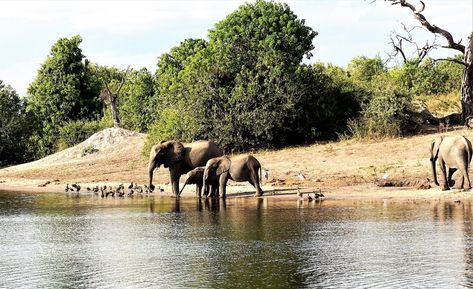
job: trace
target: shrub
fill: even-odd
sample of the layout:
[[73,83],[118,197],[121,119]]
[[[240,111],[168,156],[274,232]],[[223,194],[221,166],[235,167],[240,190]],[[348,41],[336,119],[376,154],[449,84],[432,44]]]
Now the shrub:
[[102,128],[99,121],[88,121],[78,120],[76,121],[71,121],[65,124],[59,131],[59,138],[57,146],[57,149],[60,150],[70,147],[83,141]]
[[361,117],[349,121],[348,126],[348,131],[353,137],[358,139],[365,138],[371,138],[399,136],[408,129],[407,125],[409,116],[407,112],[410,105],[411,96],[407,91],[400,89],[388,75],[379,75],[372,83],[371,99],[363,108]]
[[95,146],[90,145],[85,147],[84,147],[81,152],[81,157],[83,157],[87,155],[92,154],[99,151],[99,150],[94,147]]
[[149,155],[149,151],[154,144],[158,143],[163,140],[176,139],[182,139],[182,135],[180,132],[180,123],[181,123],[179,115],[177,111],[169,108],[162,111],[158,120],[152,124],[149,128],[148,136],[144,145],[142,154],[143,153],[144,157]]

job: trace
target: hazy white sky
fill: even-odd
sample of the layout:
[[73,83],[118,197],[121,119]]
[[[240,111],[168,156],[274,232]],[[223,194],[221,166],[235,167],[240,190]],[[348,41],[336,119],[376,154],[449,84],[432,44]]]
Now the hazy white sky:
[[[110,0],[100,1],[10,1],[0,0],[0,25],[1,29],[0,60],[0,79],[11,86],[21,95],[25,94],[28,84],[35,78],[37,70],[45,59],[53,43],[62,37],[70,37],[79,33],[83,39],[81,47],[85,56],[93,62],[125,68],[128,64],[137,69],[145,67],[154,72],[158,56],[187,38],[200,38],[207,39],[207,31],[217,22],[246,2],[252,1],[223,0],[206,1],[196,0],[114,1]],[[382,0],[371,3],[371,0],[286,0],[292,10],[319,34],[314,40],[314,56],[309,62],[317,61],[330,62],[344,67],[354,57],[364,55],[370,57],[378,55],[384,58],[390,49],[389,36],[392,29],[401,30],[401,22],[412,26],[417,24],[408,9],[390,5]],[[424,0],[427,6],[424,14],[432,23],[451,32],[456,40],[465,39],[473,29],[473,0]]]

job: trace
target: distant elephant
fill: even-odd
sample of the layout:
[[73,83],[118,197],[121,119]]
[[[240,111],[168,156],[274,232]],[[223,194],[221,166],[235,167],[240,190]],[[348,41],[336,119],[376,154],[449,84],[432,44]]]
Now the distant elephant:
[[[431,145],[431,156],[430,160],[432,165],[432,170],[435,184],[439,185],[437,178],[436,167],[436,161],[439,160],[439,163],[442,174],[443,190],[448,190],[451,182],[452,175],[457,169],[461,171],[462,175],[461,188],[468,190],[471,189],[471,185],[468,172],[469,166],[472,156],[472,146],[470,141],[464,136],[450,136],[446,137],[442,136],[434,140]],[[448,176],[446,175],[448,166]],[[465,188],[465,178],[467,183]]]
[[226,197],[226,184],[229,179],[238,182],[249,181],[256,189],[255,197],[263,196],[263,192],[260,186],[260,182],[261,166],[258,160],[254,157],[250,155],[240,155],[232,157],[224,156],[211,159],[206,163],[204,174],[204,183],[208,184],[214,177],[218,177],[219,181],[220,191],[222,199]]
[[184,184],[179,194],[180,195],[184,189],[187,184],[196,184],[196,196],[200,199],[202,192],[202,187],[204,187],[204,196],[206,197],[210,194],[211,197],[218,195],[218,189],[219,187],[218,178],[215,177],[209,180],[208,184],[204,186],[203,175],[204,177],[205,166],[195,168],[187,173],[184,180]]
[[222,151],[215,143],[202,140],[191,143],[183,143],[176,141],[164,141],[153,146],[150,151],[148,172],[149,170],[149,186],[151,190],[154,190],[154,186],[152,183],[154,169],[164,165],[165,168],[169,168],[170,174],[170,178],[173,195],[177,197],[179,196],[179,182],[180,176],[199,166],[204,166],[209,159],[216,157],[222,156]]

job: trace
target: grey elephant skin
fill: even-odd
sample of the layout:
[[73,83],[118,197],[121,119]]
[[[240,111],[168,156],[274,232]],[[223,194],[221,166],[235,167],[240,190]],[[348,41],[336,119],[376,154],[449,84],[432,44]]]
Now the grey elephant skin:
[[430,158],[435,185],[440,185],[437,179],[436,166],[436,161],[438,160],[441,172],[442,184],[442,190],[448,190],[452,179],[452,176],[457,169],[462,173],[461,184],[460,188],[467,190],[471,189],[471,184],[468,172],[472,156],[472,146],[470,141],[464,136],[441,136],[434,140],[431,145],[431,158]]
[[208,160],[217,157],[222,156],[222,151],[214,142],[202,140],[191,143],[183,143],[176,141],[164,141],[153,146],[150,151],[148,172],[149,170],[149,186],[151,190],[154,190],[153,181],[153,173],[155,168],[158,168],[162,165],[169,170],[173,196],[179,197],[179,180],[181,175],[186,173],[197,167],[205,166]]
[[198,167],[190,171],[185,175],[184,184],[179,194],[180,195],[184,189],[186,185],[191,184],[196,184],[196,195],[199,199],[202,194],[202,188],[204,187],[204,195],[206,197],[210,194],[211,197],[218,196],[219,183],[217,178],[212,178],[208,181],[206,185],[204,186],[204,181],[203,179],[205,168],[204,166]]
[[218,178],[219,182],[220,192],[222,198],[226,198],[226,185],[229,179],[238,182],[242,182],[247,181],[255,187],[256,190],[255,197],[262,196],[263,192],[260,186],[261,165],[257,159],[250,155],[240,155],[231,157],[226,156],[210,159],[205,166],[204,177],[204,183],[206,184],[214,178]]

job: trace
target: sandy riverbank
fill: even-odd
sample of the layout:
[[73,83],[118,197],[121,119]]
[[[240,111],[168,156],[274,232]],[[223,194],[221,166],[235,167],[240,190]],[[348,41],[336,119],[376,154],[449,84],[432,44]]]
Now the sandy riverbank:
[[[268,197],[297,198],[296,193],[298,189],[303,192],[322,191],[327,199],[404,199],[467,198],[473,196],[473,192],[460,192],[456,190],[444,192],[435,187],[428,189],[418,189],[414,187],[398,188],[376,187],[376,181],[384,178],[390,180],[420,180],[426,183],[431,176],[429,157],[430,142],[439,134],[430,134],[368,142],[358,142],[352,141],[332,142],[267,151],[260,151],[252,153],[261,163],[264,169],[269,172],[269,178],[263,182],[263,189]],[[147,160],[143,157],[142,150],[146,135],[119,129],[105,129],[78,145],[34,162],[6,168],[0,170],[0,190],[47,192],[64,192],[65,184],[78,183],[85,189],[87,186],[128,184],[132,182],[143,184],[147,183]],[[254,190],[248,183],[240,184],[232,183],[228,188],[229,197],[251,196]],[[165,190],[159,194],[170,195],[171,190],[168,184],[168,171],[162,168],[155,173],[155,185],[160,186]],[[473,140],[473,131],[464,128],[446,134],[461,134]],[[194,197],[194,186],[187,186],[182,197]],[[95,148],[91,154],[83,154],[89,148]]]

